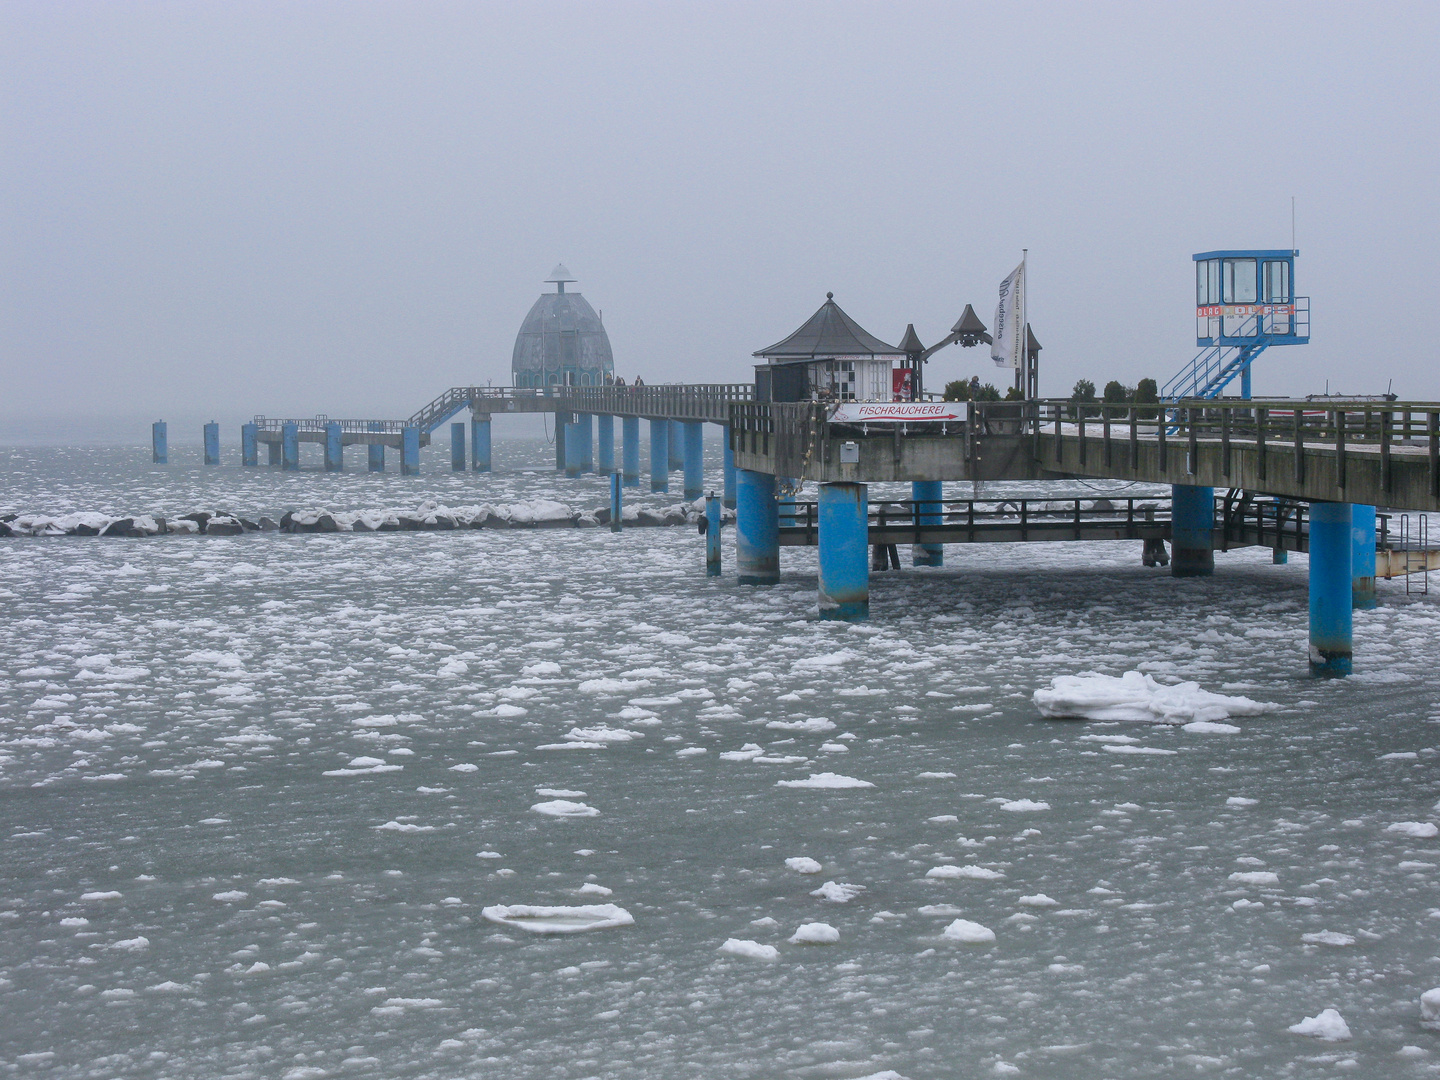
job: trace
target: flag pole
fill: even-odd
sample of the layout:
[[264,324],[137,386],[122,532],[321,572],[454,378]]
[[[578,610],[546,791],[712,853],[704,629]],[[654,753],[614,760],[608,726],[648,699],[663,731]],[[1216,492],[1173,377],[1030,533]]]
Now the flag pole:
[[1021,392],[1022,399],[1029,396],[1029,363],[1027,330],[1028,326],[1028,248],[1022,248],[1021,280],[1023,284],[1021,290],[1021,299],[1019,307],[1019,321],[1020,364],[1017,370],[1017,387]]

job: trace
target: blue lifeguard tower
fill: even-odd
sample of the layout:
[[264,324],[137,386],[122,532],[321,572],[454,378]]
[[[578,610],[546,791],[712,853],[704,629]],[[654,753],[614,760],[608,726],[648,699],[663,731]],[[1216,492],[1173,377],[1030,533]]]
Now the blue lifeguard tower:
[[1297,297],[1294,292],[1294,264],[1298,250],[1216,250],[1193,255],[1196,269],[1196,342],[1202,351],[1160,390],[1162,401],[1173,402],[1188,398],[1216,398],[1238,376],[1241,381],[1241,399],[1251,399],[1251,367],[1255,359],[1270,346],[1309,343],[1310,323],[1309,297]]

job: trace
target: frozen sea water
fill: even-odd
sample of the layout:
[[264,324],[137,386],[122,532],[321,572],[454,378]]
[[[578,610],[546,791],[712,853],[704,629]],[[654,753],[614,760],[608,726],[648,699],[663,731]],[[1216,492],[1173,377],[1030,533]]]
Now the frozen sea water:
[[[871,622],[853,626],[816,620],[814,551],[786,549],[780,586],[763,591],[703,577],[703,547],[692,529],[0,541],[0,844],[0,1064],[18,1075],[56,1077],[838,1077],[902,1077],[1428,1076],[1440,1066],[1440,1036],[1420,1026],[1419,994],[1440,983],[1440,841],[1390,825],[1437,821],[1437,604],[1381,582],[1381,608],[1356,614],[1357,677],[1323,684],[1306,678],[1305,559],[1273,567],[1264,551],[1220,554],[1216,578],[1179,581],[1140,566],[1138,544],[949,547],[946,568],[873,575]],[[133,451],[6,451],[9,510],[179,511],[219,505],[238,512],[544,497],[603,503],[601,481],[556,479],[541,444],[497,442],[496,476],[323,474],[149,466]],[[1131,670],[1277,704],[1276,712],[1235,719],[1236,733],[1041,718],[1030,696],[1053,678]],[[485,906],[581,907],[599,899],[628,911],[635,924],[562,935],[528,934],[483,919]],[[1332,1008],[1353,1038],[1332,1044],[1286,1030]],[[874,787],[783,787],[838,769],[825,744],[846,746],[841,773]],[[785,860],[814,859],[849,898],[837,904]],[[798,925],[824,922],[839,934],[826,948],[788,941]],[[957,918],[994,930],[994,943],[945,940]],[[550,799],[583,800],[594,816],[541,814],[529,808]],[[773,963],[723,951],[729,939],[775,948]],[[974,867],[994,874],[929,876],[936,866]]]

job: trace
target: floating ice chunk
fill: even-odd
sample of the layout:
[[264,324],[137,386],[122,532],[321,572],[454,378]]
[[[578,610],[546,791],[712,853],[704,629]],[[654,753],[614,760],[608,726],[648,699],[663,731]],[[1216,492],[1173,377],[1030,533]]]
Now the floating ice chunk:
[[730,761],[750,761],[764,754],[763,748],[753,743],[748,743],[743,745],[741,750],[722,752],[719,756],[721,760]]
[[103,901],[121,899],[123,894],[118,891],[95,891],[83,893],[80,897],[81,901]]
[[860,659],[860,656],[851,650],[845,649],[836,652],[803,658],[795,661],[792,666],[792,670],[799,671],[824,671],[848,666],[853,661]]
[[864,886],[845,883],[837,883],[833,881],[828,881],[809,894],[820,897],[827,901],[837,903],[846,903],[853,899],[865,890]]
[[117,941],[112,944],[111,948],[124,951],[137,952],[148,949],[150,945],[149,939],[143,936],[138,936],[134,938]]
[[951,814],[937,815],[926,819],[928,823],[943,824],[958,822],[958,816]]
[[935,879],[965,879],[989,881],[1004,879],[1005,875],[1001,872],[971,864],[961,865],[952,865],[948,864],[934,867],[927,871],[925,877]]
[[449,767],[449,771],[454,771],[464,773],[468,773],[478,771],[479,766],[472,763],[460,763]]
[[918,779],[951,779],[956,778],[957,774],[950,772],[922,772],[916,775]]
[[324,771],[322,775],[328,777],[342,777],[393,772],[402,770],[404,765],[388,764],[382,759],[370,757],[356,757],[344,768]]
[[578,891],[582,894],[601,896],[609,896],[613,894],[613,890],[592,882],[586,882],[580,886]]
[[1323,945],[1335,947],[1349,946],[1356,943],[1356,937],[1332,931],[1326,930],[1324,931],[1302,934],[1302,941],[1307,944]]
[[1245,797],[1231,796],[1226,798],[1226,805],[1233,807],[1247,807],[1257,805],[1258,800]]
[[1420,997],[1421,1013],[1421,1026],[1435,1030],[1440,1030],[1440,986],[1426,991]]
[[580,692],[601,695],[612,695],[627,694],[652,685],[649,680],[639,679],[594,678],[580,682],[577,688]]
[[828,924],[820,922],[802,923],[788,940],[792,944],[832,944],[839,941],[839,931],[834,927]]
[[765,727],[771,729],[803,732],[810,733],[821,733],[834,730],[836,726],[833,721],[823,717],[816,717],[807,719],[792,721],[773,720],[766,723]]
[[539,934],[565,934],[633,925],[634,919],[625,909],[612,904],[599,905],[561,906],[498,905],[483,908],[481,914],[489,921]]
[[527,676],[542,676],[559,675],[562,669],[558,663],[550,661],[541,661],[523,666],[521,674]]
[[1418,760],[1418,752],[1392,752],[1381,755],[1376,759],[1381,761],[1396,760]]
[[1197,721],[1219,721],[1234,716],[1259,715],[1278,707],[1247,698],[1219,695],[1200,689],[1198,683],[1188,682],[1167,686],[1157,683],[1152,675],[1129,670],[1118,678],[1096,673],[1053,677],[1050,687],[1036,690],[1032,699],[1043,716],[1112,721],[1134,721],[1183,725]]
[[239,890],[231,890],[216,893],[212,895],[212,899],[221,902],[231,903],[241,901],[247,898],[249,894],[247,892]]
[[1228,880],[1241,884],[1256,886],[1279,885],[1278,875],[1269,871],[1239,871],[1230,873]]
[[779,952],[774,946],[762,944],[752,940],[729,938],[719,947],[719,951],[729,954],[751,959],[770,961],[778,960]]
[[381,831],[389,831],[408,834],[425,833],[437,831],[436,825],[419,825],[409,822],[401,822],[392,820],[372,828]]
[[571,799],[586,797],[587,793],[584,791],[538,787],[535,790],[536,794],[552,798]]
[[949,904],[925,905],[916,909],[920,914],[930,916],[952,917],[960,915],[963,909]]
[[501,853],[489,850],[476,852],[476,857],[484,859],[499,859],[503,857]]
[[1023,895],[1018,899],[1017,903],[1024,906],[1037,907],[1051,907],[1058,906],[1058,902],[1044,893],[1039,893],[1030,895]]
[[703,755],[709,752],[705,747],[692,747],[681,748],[675,752],[676,756],[685,757]]
[[955,919],[942,932],[942,937],[949,940],[967,943],[993,943],[996,939],[995,933],[990,929],[978,923],[963,919]]
[[802,856],[784,859],[784,865],[788,868],[802,874],[818,874],[824,869],[821,863],[811,858]]
[[191,986],[173,981],[167,980],[167,981],[147,987],[147,991],[157,993],[170,993],[189,992],[192,988]]
[[622,729],[613,729],[602,725],[591,728],[573,728],[563,737],[568,740],[598,743],[613,742],[617,743],[626,742],[645,737],[640,733]]
[[529,808],[533,811],[550,816],[563,817],[591,817],[598,816],[600,812],[595,808],[583,803],[560,799],[534,804]]
[[1218,722],[1201,720],[1188,723],[1182,726],[1183,731],[1191,733],[1222,734],[1232,734],[1241,732],[1241,728],[1237,726]]
[[1033,801],[1029,799],[1022,799],[1003,802],[999,808],[1004,811],[1015,812],[1036,812],[1049,810],[1051,805],[1042,801]]
[[1108,752],[1123,754],[1146,755],[1175,755],[1178,751],[1147,746],[1104,744],[1103,749]]
[[825,772],[821,773],[812,773],[807,779],[777,781],[777,785],[792,788],[829,789],[874,788],[873,783],[834,773]]
[[263,887],[270,887],[296,885],[300,884],[299,880],[287,877],[270,878],[260,879],[256,884]]
[[1350,1030],[1340,1013],[1332,1008],[1327,1008],[1314,1017],[1306,1017],[1302,1021],[1287,1028],[1289,1032],[1330,1042],[1349,1041],[1352,1037]]
[[1390,824],[1386,829],[1386,833],[1393,833],[1417,839],[1428,839],[1436,837],[1440,832],[1435,824],[1427,822],[1406,821]]
[[826,753],[848,753],[848,748],[844,743],[836,742],[825,742],[820,746],[820,751]]
[[59,926],[74,928],[88,926],[90,922],[89,918],[79,917],[67,917],[59,920]]
[[559,742],[537,745],[536,750],[573,750],[596,749],[608,749],[609,743],[590,741],[576,741]]

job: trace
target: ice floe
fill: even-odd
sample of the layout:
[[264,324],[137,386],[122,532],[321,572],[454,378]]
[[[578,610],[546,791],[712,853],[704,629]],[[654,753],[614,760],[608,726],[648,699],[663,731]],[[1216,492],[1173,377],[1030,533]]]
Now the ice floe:
[[844,775],[828,772],[810,774],[809,778],[798,780],[785,780],[777,781],[777,786],[792,788],[823,789],[840,789],[873,788],[873,783]]
[[802,923],[788,940],[792,944],[833,944],[839,941],[840,935],[838,929],[826,923],[820,922]]
[[819,897],[829,902],[838,903],[846,903],[853,899],[866,890],[864,886],[847,883],[839,883],[832,881],[827,881],[818,888],[812,891],[810,895]]
[[1001,872],[972,864],[960,865],[947,864],[933,867],[927,871],[925,877],[933,879],[962,879],[986,881],[991,881],[1004,879],[1005,875]]
[[752,940],[729,938],[719,947],[719,951],[744,958],[771,961],[778,959],[779,951],[773,946],[759,943]]
[[1352,1037],[1349,1027],[1339,1012],[1332,1008],[1326,1008],[1314,1017],[1306,1017],[1299,1022],[1286,1028],[1289,1032],[1330,1042],[1349,1041]]
[[1440,1030],[1440,986],[1426,991],[1420,997],[1421,1015],[1421,1026],[1434,1030]]
[[483,917],[492,922],[538,934],[567,934],[634,925],[634,919],[626,909],[613,904],[597,905],[559,906],[499,905],[483,907],[481,913]]
[[534,804],[529,808],[534,812],[557,817],[593,817],[599,815],[599,810],[584,803],[561,799],[557,799]]
[[801,856],[786,858],[784,862],[785,867],[802,874],[817,874],[822,872],[823,868],[821,863],[811,858]]
[[1043,716],[1054,718],[1076,718],[1103,721],[1131,721],[1181,725],[1197,722],[1218,722],[1233,716],[1254,716],[1273,710],[1276,706],[1243,697],[1222,695],[1203,690],[1193,681],[1164,686],[1151,675],[1131,670],[1118,677],[1095,673],[1054,677],[1049,688],[1037,689],[1031,698]]
[[958,942],[979,944],[995,942],[996,938],[994,931],[976,922],[958,918],[945,927],[941,935],[944,939]]
[[1390,824],[1386,829],[1386,833],[1392,833],[1416,839],[1431,839],[1440,834],[1440,828],[1429,822],[1403,821]]

